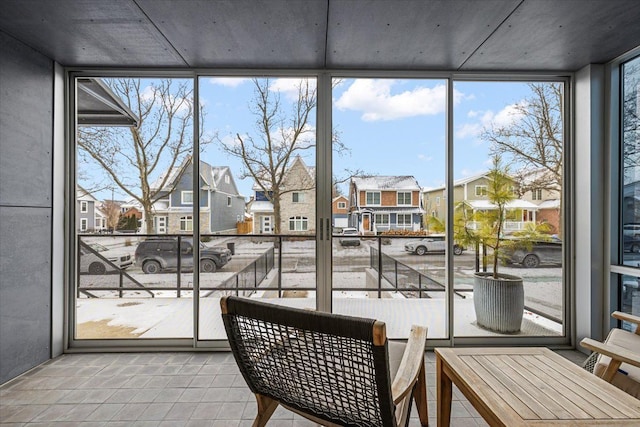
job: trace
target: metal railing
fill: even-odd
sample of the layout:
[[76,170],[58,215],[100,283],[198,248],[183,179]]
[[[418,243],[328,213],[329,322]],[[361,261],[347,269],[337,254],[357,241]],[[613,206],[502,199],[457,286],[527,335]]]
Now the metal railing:
[[[387,291],[391,289],[383,289],[382,285],[383,279],[389,283],[392,289],[402,294],[406,297],[411,298],[430,298],[426,292],[445,292],[446,286],[434,278],[423,273],[410,266],[405,264],[375,248],[370,247],[370,264],[371,268],[378,272],[378,292]],[[466,299],[466,295],[460,292],[460,290],[453,290],[457,295]]]

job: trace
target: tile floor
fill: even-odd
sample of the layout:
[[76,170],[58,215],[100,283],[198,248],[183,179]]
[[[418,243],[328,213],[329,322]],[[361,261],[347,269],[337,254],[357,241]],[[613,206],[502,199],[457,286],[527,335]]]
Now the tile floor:
[[[79,426],[83,427],[106,426],[250,426],[256,413],[256,403],[238,370],[232,355],[225,352],[199,353],[125,353],[69,354],[53,359],[0,387],[0,426]],[[461,393],[454,389],[451,427],[480,426],[487,425]],[[430,425],[435,425],[435,358],[433,352],[428,352],[426,358]],[[268,424],[273,427],[314,425],[301,417],[279,407]],[[585,356],[575,351],[564,351],[560,354],[579,364]],[[420,426],[415,409],[409,425]]]

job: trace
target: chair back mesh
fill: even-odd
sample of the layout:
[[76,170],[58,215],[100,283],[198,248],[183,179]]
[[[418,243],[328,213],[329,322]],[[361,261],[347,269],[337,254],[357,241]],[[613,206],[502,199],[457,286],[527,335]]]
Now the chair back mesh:
[[394,407],[391,396],[391,382],[389,375],[387,344],[377,346],[373,344],[373,325],[376,320],[351,317],[290,308],[236,297],[226,297],[227,314],[222,314],[230,345],[241,372],[252,392],[264,395],[295,409],[330,422],[346,426],[396,426]]

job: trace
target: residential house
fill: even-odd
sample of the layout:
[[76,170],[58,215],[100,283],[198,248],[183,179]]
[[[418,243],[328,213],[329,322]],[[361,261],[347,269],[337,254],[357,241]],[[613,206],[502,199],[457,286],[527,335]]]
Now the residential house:
[[361,233],[379,233],[393,229],[420,230],[424,211],[421,198],[421,189],[416,179],[412,176],[364,176],[351,178],[349,189],[349,226],[357,228]]
[[343,195],[339,195],[332,199],[332,226],[340,228],[348,227],[348,218],[349,214],[348,205],[348,198]]
[[[488,190],[490,186],[490,179],[488,173],[484,173],[454,181],[454,205],[458,207],[461,202],[467,207],[474,211],[491,210],[496,208],[488,199]],[[536,215],[538,211],[538,205],[523,199],[515,199],[507,204],[507,213],[508,219],[505,223],[505,232],[512,232],[522,229],[525,223],[537,221]],[[423,203],[427,214],[425,218],[425,229],[429,230],[429,217],[437,218],[443,225],[446,221],[446,187],[441,187],[423,190]],[[513,179],[513,191],[517,194],[518,185]]]
[[550,232],[554,234],[561,234],[561,190],[556,182],[550,176],[550,172],[542,169],[538,169],[522,175],[521,199],[537,205],[536,222],[545,223],[550,226]]
[[107,224],[106,215],[100,210],[98,201],[90,192],[78,185],[76,187],[76,230],[81,233],[94,232],[99,232],[107,229]]
[[[200,165],[199,193],[200,203],[200,230],[201,234],[225,232],[235,232],[237,222],[242,220],[245,212],[245,199],[238,191],[230,169],[226,166],[214,167],[201,160]],[[154,233],[162,234],[189,233],[193,231],[193,196],[192,159],[189,155],[180,166],[166,172],[170,175],[161,189],[158,197],[153,206],[153,217]],[[151,185],[154,192],[164,179],[164,173]]]
[[[280,187],[280,232],[284,234],[308,234],[315,232],[315,201],[316,197],[315,182],[315,168],[307,166],[301,157],[297,156],[286,172]],[[255,183],[252,188],[255,195],[248,207],[248,211],[253,217],[253,229],[255,234],[269,234],[275,231],[275,215],[271,192],[265,193],[265,189],[272,189],[268,183],[259,184]]]

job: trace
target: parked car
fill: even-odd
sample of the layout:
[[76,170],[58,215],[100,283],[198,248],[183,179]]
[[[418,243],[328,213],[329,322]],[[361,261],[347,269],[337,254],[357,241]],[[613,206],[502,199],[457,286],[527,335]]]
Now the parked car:
[[[446,241],[444,235],[431,235],[427,237],[419,240],[413,240],[404,245],[405,251],[419,255],[424,255],[428,253],[444,253],[446,249]],[[454,244],[453,251],[454,255],[461,255],[465,249],[464,247],[458,244]]]
[[535,268],[542,264],[562,264],[562,241],[558,238],[554,236],[547,241],[537,241],[513,245],[506,247],[504,253],[505,257],[504,259],[507,264],[518,264],[528,268]]
[[624,252],[640,253],[640,237],[634,236],[636,235],[630,236],[626,234],[623,237],[623,248]]
[[[193,250],[192,239],[186,238],[181,239],[179,251],[178,248],[178,239],[175,237],[162,237],[158,238],[149,238],[138,245],[135,252],[135,264],[140,267],[145,274],[154,274],[169,270],[177,271],[179,258],[182,271],[193,269]],[[231,251],[227,248],[209,247],[200,241],[200,272],[212,273],[226,265],[231,259]]]
[[347,228],[343,228],[339,238],[339,243],[343,246],[360,246],[360,239],[359,234],[356,228],[348,227]]
[[132,265],[133,261],[130,253],[123,253],[109,248],[98,243],[87,243],[81,241],[79,246],[80,260],[79,264],[81,273],[86,273],[96,275],[105,274],[108,270],[121,269],[125,269]]

